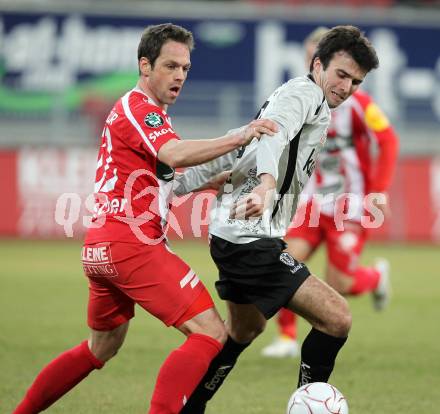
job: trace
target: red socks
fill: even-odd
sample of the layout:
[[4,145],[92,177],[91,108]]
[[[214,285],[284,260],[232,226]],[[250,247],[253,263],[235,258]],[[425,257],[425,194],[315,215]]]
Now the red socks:
[[[164,414],[179,413],[187,400],[205,373],[211,361],[222,350],[222,344],[209,336],[198,334],[191,334],[182,346],[171,353],[161,367],[157,380],[151,403],[150,414]],[[91,353],[86,340],[79,345],[63,353],[51,362],[40,372],[27,392],[23,400],[12,414],[35,414],[44,410],[73,388],[93,370],[102,368],[104,364]]]
[[87,341],[84,341],[79,345],[63,353],[51,362],[40,372],[27,392],[25,397],[12,414],[31,414],[38,413],[44,410],[69,391],[92,371],[103,367],[104,363],[98,360],[89,349]]
[[296,340],[297,335],[297,331],[296,320],[297,319],[296,314],[289,310],[285,308],[281,308],[278,314],[278,323],[281,336],[282,335],[290,338]]
[[172,352],[170,354],[163,364],[159,372],[152,398],[149,414],[178,414],[182,409],[184,404],[190,396],[206,372],[211,362],[222,348],[222,344],[208,336],[200,334],[190,334],[184,344]]
[[373,267],[359,267],[352,275],[354,282],[349,292],[352,295],[357,295],[375,290],[378,286],[380,275],[379,271]]

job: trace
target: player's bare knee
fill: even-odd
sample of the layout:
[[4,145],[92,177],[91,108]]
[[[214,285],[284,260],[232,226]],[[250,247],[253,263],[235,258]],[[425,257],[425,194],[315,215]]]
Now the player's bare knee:
[[223,344],[226,342],[228,334],[226,328],[223,323],[220,326],[208,334],[208,335],[222,344]]
[[103,358],[99,360],[103,361],[107,361],[115,357],[118,352],[120,348],[120,346],[118,347],[112,347],[106,350],[106,353],[103,354]]
[[333,336],[340,337],[346,337],[351,329],[352,321],[352,316],[347,302],[342,296],[331,318],[330,325],[328,329]]
[[215,309],[209,309],[195,316],[191,319],[186,321],[180,325],[175,327],[186,336],[196,333],[208,336],[223,344],[226,342],[227,336],[227,330],[224,323]]
[[263,333],[265,329],[265,325],[259,325],[254,327],[252,332],[254,337],[254,339],[262,333]]
[[[227,338],[227,332],[226,327],[224,323],[216,312],[211,312],[207,318],[203,319],[203,322],[192,332],[197,332],[211,337],[221,343],[225,343]],[[193,327],[191,324],[190,326],[191,330]]]
[[230,332],[233,339],[240,343],[249,343],[251,342],[264,331],[266,324],[264,323],[259,323],[247,324],[245,323],[231,328]]
[[265,329],[265,325],[258,324],[260,325],[256,325],[252,326],[251,330],[247,331],[249,332],[251,337],[252,337],[252,340],[259,336],[260,334],[264,332]]
[[106,362],[115,356],[120,348],[121,345],[114,344],[110,342],[101,342],[98,344],[92,342],[89,346],[91,351],[96,358],[102,362]]
[[350,329],[351,331],[352,321],[352,317],[351,312],[349,312],[341,316],[339,330],[340,328],[340,337],[344,337],[348,336]]
[[351,314],[342,314],[337,320],[334,324],[333,327],[334,332],[334,336],[339,337],[347,337],[349,332],[351,328]]
[[253,341],[258,335],[259,334],[255,331],[240,331],[234,330],[236,331],[231,331],[231,336],[236,342],[241,343],[249,343]]
[[114,357],[117,353],[121,347],[124,342],[126,334],[128,327],[128,322],[110,331],[100,331],[92,330],[91,335],[89,341],[89,348],[94,355],[101,361],[105,362]]

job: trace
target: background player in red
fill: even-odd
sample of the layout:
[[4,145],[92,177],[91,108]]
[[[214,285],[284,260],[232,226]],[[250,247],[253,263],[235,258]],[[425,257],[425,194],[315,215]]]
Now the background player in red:
[[252,138],[267,134],[271,135],[278,129],[273,122],[265,120],[252,121],[249,125],[216,139],[181,141],[173,129],[166,111],[168,106],[174,103],[182,88],[190,68],[190,53],[193,47],[193,35],[183,28],[169,24],[148,27],[143,34],[138,48],[139,80],[137,86],[116,102],[105,123],[99,154],[95,185],[96,204],[93,225],[88,231],[82,253],[83,266],[89,282],[88,324],[91,330],[89,339],[60,355],[41,371],[14,413],[19,414],[37,413],[44,410],[65,394],[95,369],[99,369],[117,353],[124,340],[130,320],[134,315],[134,305],[137,304],[169,326],[173,326],[187,336],[186,341],[169,355],[160,369],[151,402],[149,414],[179,413],[196,385],[200,381],[211,361],[221,349],[226,337],[225,328],[206,289],[188,265],[175,255],[166,244],[165,236],[167,216],[172,191],[174,168],[200,164],[248,144]]
[[[375,205],[381,210],[385,217],[389,215],[389,209],[387,193],[395,167],[398,149],[398,139],[394,130],[385,116],[371,98],[364,92],[358,90],[345,102],[332,112],[332,118],[325,146],[319,155],[316,170],[303,192],[307,199],[307,204],[302,206],[305,211],[304,219],[299,227],[292,227],[287,234],[288,250],[298,261],[306,261],[322,242],[326,243],[327,253],[326,281],[342,295],[358,295],[371,292],[374,306],[378,311],[385,307],[389,298],[389,265],[385,259],[379,259],[374,266],[366,267],[360,265],[359,260],[367,235],[367,230],[361,226],[360,219],[365,212],[361,204],[368,193],[382,193],[387,203]],[[293,357],[299,355],[300,349],[297,340],[296,315],[284,307],[278,314],[277,321],[279,332],[278,337],[262,350],[262,355],[268,357]],[[317,44],[328,29],[320,26],[304,40],[307,67],[312,60]],[[313,208],[320,208],[319,220],[314,225],[311,217],[313,194],[324,196],[332,194],[334,200]],[[340,224],[341,214],[349,216],[350,220],[343,223],[344,230],[337,230],[338,219]],[[345,202],[343,194],[356,195],[360,203]],[[378,153],[376,159],[372,157],[372,145],[377,145]]]

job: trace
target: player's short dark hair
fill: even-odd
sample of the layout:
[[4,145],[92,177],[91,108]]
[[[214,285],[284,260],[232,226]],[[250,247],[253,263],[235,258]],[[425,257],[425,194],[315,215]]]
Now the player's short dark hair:
[[192,51],[194,47],[194,40],[191,32],[180,26],[169,23],[162,24],[148,26],[143,33],[138,48],[138,63],[143,56],[148,59],[152,67],[153,67],[156,60],[160,54],[162,46],[168,41],[172,40],[187,45],[190,51]]
[[340,51],[344,51],[350,55],[359,66],[359,67],[367,72],[377,68],[380,64],[375,50],[368,39],[357,27],[349,25],[344,26],[336,26],[329,30],[324,35],[319,42],[315,53],[311,63],[310,69],[312,72],[313,66],[313,62],[317,56],[320,60],[325,70],[327,68],[335,53]]

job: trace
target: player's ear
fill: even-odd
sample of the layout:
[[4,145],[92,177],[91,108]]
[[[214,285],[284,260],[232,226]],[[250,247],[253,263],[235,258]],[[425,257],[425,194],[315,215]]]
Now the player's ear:
[[148,76],[150,73],[151,69],[151,65],[149,61],[146,57],[141,57],[139,61],[139,70],[142,76]]
[[315,56],[313,62],[313,70],[315,71],[321,69],[322,69],[322,62],[321,62],[319,57]]

